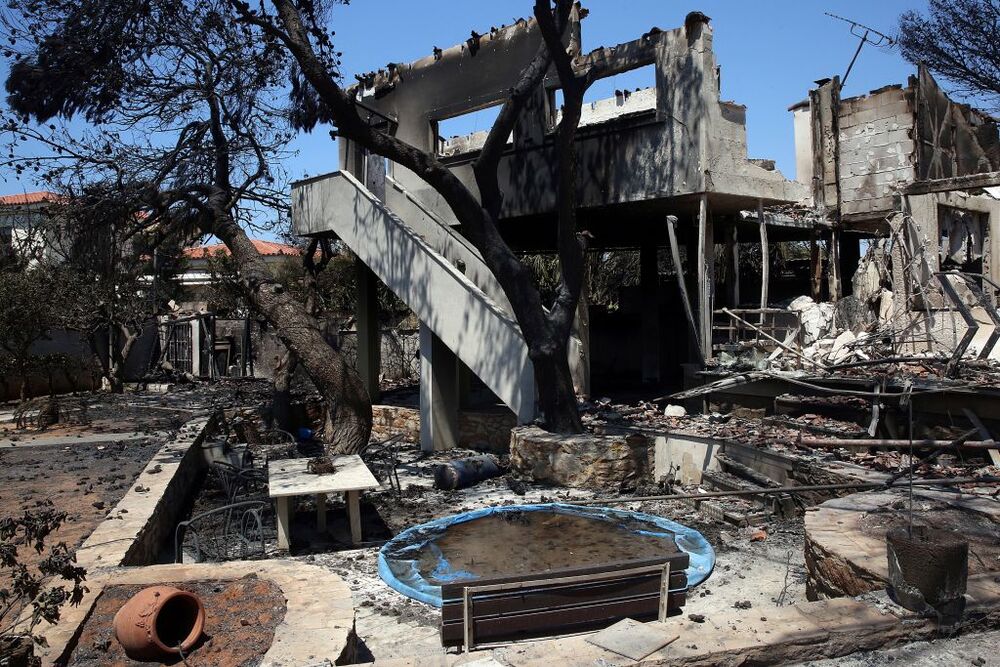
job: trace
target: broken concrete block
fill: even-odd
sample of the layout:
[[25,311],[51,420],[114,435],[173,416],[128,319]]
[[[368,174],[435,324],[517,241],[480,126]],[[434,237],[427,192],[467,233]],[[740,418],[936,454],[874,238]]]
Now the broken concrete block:
[[858,338],[849,329],[840,334],[834,339],[832,347],[829,354],[829,358],[834,364],[844,360],[850,355],[851,351],[847,346]]
[[870,303],[880,291],[880,276],[878,268],[874,262],[863,259],[854,275],[852,282],[854,295],[863,303]]
[[837,301],[834,307],[835,311],[834,327],[838,330],[849,330],[853,332],[860,332],[866,329],[874,319],[874,314],[868,305],[867,301],[863,301],[852,295],[847,295]]
[[681,417],[686,416],[687,413],[685,408],[683,406],[672,404],[670,404],[665,407],[664,412],[664,416],[669,417]]
[[788,308],[793,311],[802,311],[810,308],[814,306],[816,302],[811,297],[803,295],[796,298],[789,304]]
[[789,305],[790,310],[798,312],[802,323],[803,345],[809,345],[828,335],[833,321],[834,309],[833,305],[829,303],[817,303],[808,296],[800,296],[792,301]]

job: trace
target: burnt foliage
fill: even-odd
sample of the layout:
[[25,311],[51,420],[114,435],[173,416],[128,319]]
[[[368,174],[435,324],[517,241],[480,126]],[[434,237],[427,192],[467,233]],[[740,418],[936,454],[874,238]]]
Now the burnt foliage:
[[900,16],[898,41],[903,57],[915,64],[922,64],[951,81],[958,87],[958,92],[985,100],[995,108],[1000,107],[1000,0],[929,0],[926,12],[908,11]]

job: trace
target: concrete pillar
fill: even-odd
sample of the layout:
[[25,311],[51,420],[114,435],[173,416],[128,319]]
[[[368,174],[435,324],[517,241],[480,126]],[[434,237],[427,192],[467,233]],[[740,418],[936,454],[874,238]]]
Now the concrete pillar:
[[191,372],[194,377],[201,377],[201,320],[197,318],[190,320],[191,340],[191,358],[192,368]]
[[373,401],[377,399],[379,391],[380,359],[380,345],[377,288],[378,278],[361,260],[356,258],[355,263],[357,286],[356,320],[358,337],[357,352],[357,369]]
[[420,432],[421,450],[426,451],[445,450],[455,447],[458,442],[458,418],[459,394],[458,360],[454,353],[422,322],[420,328]]
[[661,362],[660,355],[661,345],[658,282],[658,268],[657,247],[654,241],[646,239],[640,247],[640,286],[642,297],[641,326],[642,361],[642,383],[647,384],[658,385],[661,379],[660,372]]
[[[770,253],[768,233],[763,206],[763,201],[759,199],[757,205],[761,251],[761,265],[762,269],[761,280],[761,290],[760,307],[762,310],[767,308],[769,304],[770,258]],[[760,322],[763,323],[764,316],[761,313]]]
[[460,410],[469,409],[472,407],[472,398],[473,384],[475,380],[475,376],[465,363],[456,357],[457,366],[458,390],[458,406]]

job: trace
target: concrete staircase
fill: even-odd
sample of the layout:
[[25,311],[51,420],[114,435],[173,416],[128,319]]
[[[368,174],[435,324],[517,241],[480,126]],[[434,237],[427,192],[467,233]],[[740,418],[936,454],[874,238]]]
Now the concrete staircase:
[[386,178],[386,194],[391,210],[349,172],[338,172],[294,184],[292,191],[292,217],[298,235],[336,234],[421,320],[421,401],[422,439],[438,440],[431,430],[433,393],[438,383],[429,363],[434,345],[442,345],[455,354],[517,417],[520,424],[531,421],[536,415],[535,383],[527,347],[502,291],[475,248],[450,227],[439,220],[391,178]]

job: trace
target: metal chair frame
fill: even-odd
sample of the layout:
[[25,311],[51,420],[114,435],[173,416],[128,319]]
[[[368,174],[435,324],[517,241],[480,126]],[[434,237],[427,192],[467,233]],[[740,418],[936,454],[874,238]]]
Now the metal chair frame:
[[[184,521],[179,522],[175,530],[175,562],[179,563],[183,562],[183,542],[189,533],[193,538],[193,546],[200,563],[204,560],[215,561],[256,558],[262,558],[266,556],[265,513],[271,509],[270,502],[259,500],[248,500],[234,503],[200,513]],[[210,537],[198,532],[197,524],[217,515],[223,515],[222,525],[214,527],[219,531]],[[209,557],[202,560],[203,554]]]
[[376,442],[370,442],[359,451],[359,455],[380,482],[387,482],[394,494],[398,496],[402,491],[398,476],[398,467],[399,461],[398,452],[395,445],[402,440],[403,434],[397,434],[384,440]]

